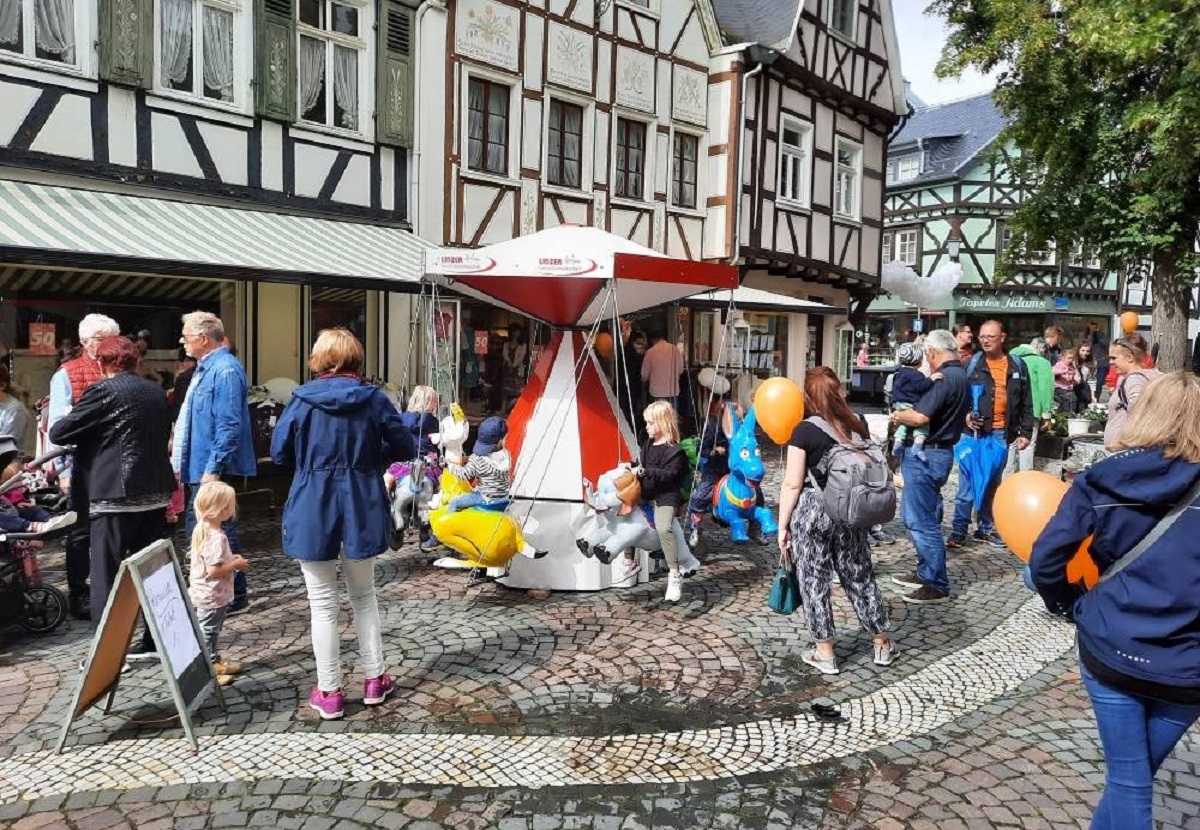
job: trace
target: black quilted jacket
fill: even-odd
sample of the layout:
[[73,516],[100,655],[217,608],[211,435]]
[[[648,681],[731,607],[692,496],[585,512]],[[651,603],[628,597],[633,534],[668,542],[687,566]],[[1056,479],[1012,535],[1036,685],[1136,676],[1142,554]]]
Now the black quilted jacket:
[[50,429],[50,440],[58,446],[75,446],[72,488],[83,485],[87,498],[94,501],[138,500],[153,496],[168,495],[174,490],[175,480],[168,453],[170,423],[166,393],[153,382],[126,372],[90,386],[76,405]]

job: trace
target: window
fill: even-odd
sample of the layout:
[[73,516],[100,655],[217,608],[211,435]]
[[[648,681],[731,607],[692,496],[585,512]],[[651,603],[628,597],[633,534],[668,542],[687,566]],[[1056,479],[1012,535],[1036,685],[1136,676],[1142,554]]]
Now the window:
[[616,167],[613,188],[613,192],[616,197],[641,200],[645,199],[644,182],[646,134],[646,123],[618,117],[617,122],[616,149]]
[[794,120],[784,119],[781,127],[780,146],[778,199],[808,206],[810,199],[811,167],[811,140],[812,132],[809,126]]
[[582,155],[584,110],[582,106],[552,99],[550,103],[547,136],[547,182],[552,185],[574,188],[582,187]]
[[919,231],[915,229],[897,231],[895,235],[896,259],[906,264],[915,266],[917,262],[918,240]]
[[300,120],[356,131],[361,129],[360,110],[360,69],[367,61],[365,35],[371,32],[372,21],[366,20],[361,7],[331,0],[298,0],[299,31],[298,76]]
[[226,0],[160,0],[158,19],[157,81],[161,88],[212,100],[234,103],[237,96],[234,41],[237,28],[238,3]]
[[882,235],[882,262],[885,264],[895,260],[895,234],[892,232],[887,232]]
[[855,39],[858,10],[858,0],[830,0],[828,7],[829,13],[827,24],[832,30],[851,40]]
[[697,164],[699,148],[699,140],[697,136],[676,131],[674,138],[672,173],[672,204],[677,207],[692,209],[697,208]]
[[835,216],[857,220],[860,216],[860,205],[862,148],[857,144],[838,138],[835,151],[836,163],[834,205]]
[[911,153],[893,158],[888,160],[887,177],[888,183],[894,183],[910,181],[918,177],[921,171],[921,153]]
[[75,0],[0,0],[0,51],[35,59],[74,67],[78,65],[79,58],[76,47],[78,30]]
[[468,90],[468,144],[467,163],[468,169],[501,175],[508,175],[508,142],[510,87],[505,84],[475,77],[471,77]]

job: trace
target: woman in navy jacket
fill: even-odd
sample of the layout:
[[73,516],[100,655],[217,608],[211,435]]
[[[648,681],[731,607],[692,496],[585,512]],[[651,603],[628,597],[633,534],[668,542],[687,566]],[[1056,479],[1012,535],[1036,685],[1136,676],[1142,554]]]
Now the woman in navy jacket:
[[287,555],[300,561],[309,599],[318,682],[310,693],[310,706],[326,719],[341,718],[344,704],[338,627],[337,562],[341,557],[363,665],[365,704],[380,704],[393,689],[393,679],[385,673],[372,558],[388,549],[389,503],[382,475],[389,461],[413,459],[415,442],[388,396],[361,377],[365,354],[361,344],[347,329],[322,330],[312,350],[309,367],[318,378],[296,389],[274,432],[271,451],[275,463],[296,470],[283,514],[283,549]]
[[1106,760],[1106,786],[1090,826],[1095,830],[1150,830],[1153,825],[1151,800],[1155,772],[1200,714],[1200,534],[1200,498],[1143,554],[1086,593],[1066,582],[1065,565],[1086,538],[1094,533],[1090,552],[1102,575],[1130,552],[1177,503],[1189,497],[1200,478],[1200,377],[1181,372],[1164,376],[1150,384],[1122,434],[1122,451],[1100,462],[1076,478],[1052,520],[1035,544],[1031,559],[1032,580],[1050,612],[1074,617],[1077,627],[1082,679],[1091,699]]

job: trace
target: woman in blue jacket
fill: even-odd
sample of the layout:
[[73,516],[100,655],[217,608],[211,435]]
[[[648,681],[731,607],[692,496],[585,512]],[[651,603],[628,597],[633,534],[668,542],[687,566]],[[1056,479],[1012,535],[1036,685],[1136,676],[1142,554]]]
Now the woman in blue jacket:
[[[1051,612],[1073,617],[1077,626],[1082,679],[1092,701],[1107,765],[1105,789],[1092,820],[1092,830],[1152,830],[1153,775],[1200,713],[1200,529],[1200,377],[1179,371],[1151,382],[1123,432],[1120,452],[1092,466],[1075,480],[1055,515],[1034,546],[1031,561],[1033,582]],[[1103,580],[1087,593],[1066,581],[1065,564],[1092,533],[1091,553]],[[1175,505],[1182,501],[1192,504],[1141,556],[1119,564]]]
[[374,581],[374,557],[388,549],[389,505],[382,474],[389,461],[413,459],[416,445],[388,396],[363,380],[364,351],[361,344],[347,329],[322,330],[312,350],[309,367],[316,379],[296,389],[273,434],[272,457],[275,463],[296,470],[283,516],[283,549],[287,555],[300,561],[309,599],[318,682],[310,694],[310,706],[325,719],[341,718],[344,710],[340,653],[337,561],[341,558],[358,638],[364,678],[364,704],[381,704],[395,685],[385,669]]

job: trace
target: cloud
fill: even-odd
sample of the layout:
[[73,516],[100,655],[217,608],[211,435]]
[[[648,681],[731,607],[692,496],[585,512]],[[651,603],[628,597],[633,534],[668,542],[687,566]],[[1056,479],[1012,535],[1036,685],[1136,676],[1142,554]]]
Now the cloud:
[[924,14],[928,0],[894,0],[893,7],[899,41],[902,72],[917,96],[927,104],[934,104],[978,94],[995,88],[995,73],[985,76],[973,71],[966,72],[960,78],[942,80],[935,77],[934,70],[946,40],[946,33],[942,19]]

